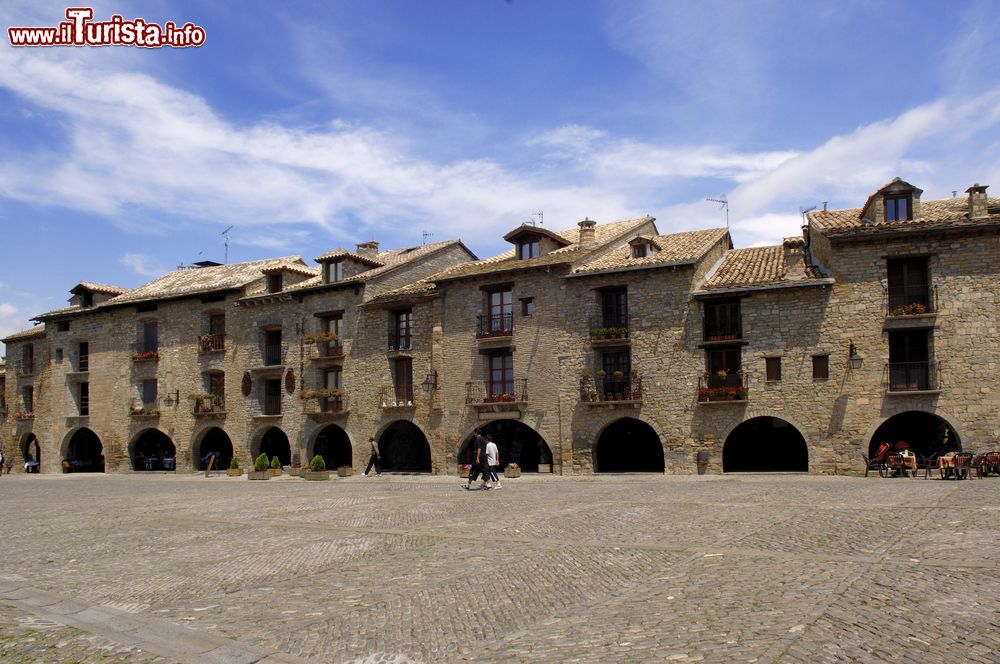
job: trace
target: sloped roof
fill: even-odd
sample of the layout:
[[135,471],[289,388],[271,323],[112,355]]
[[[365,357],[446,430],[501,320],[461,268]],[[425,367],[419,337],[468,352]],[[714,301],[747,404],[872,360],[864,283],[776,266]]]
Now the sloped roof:
[[333,261],[333,260],[347,258],[359,262],[378,267],[385,264],[369,255],[365,255],[355,252],[350,251],[344,248],[337,248],[320,255],[313,260],[318,263]]
[[306,266],[302,264],[290,263],[275,265],[262,268],[261,272],[264,274],[278,274],[284,272],[288,272],[309,277],[315,276],[319,273],[319,269]]
[[800,251],[804,251],[804,240],[800,237],[786,238],[782,245],[729,250],[720,263],[710,274],[702,286],[701,291],[777,286],[821,284],[832,283],[831,279],[825,278],[816,270],[806,267],[804,261],[798,259],[791,264],[785,262],[785,246],[794,246]]
[[41,324],[29,329],[12,334],[0,340],[0,342],[6,343],[44,336],[45,332],[45,325]]
[[417,297],[431,295],[436,292],[436,285],[430,280],[425,278],[399,288],[379,294],[364,304],[364,306],[369,306],[404,300]]
[[891,187],[898,191],[912,190],[918,196],[922,194],[922,190],[907,182],[897,176],[877,189],[869,196],[859,212],[859,217],[864,217],[868,210],[875,200]]
[[363,283],[408,263],[420,260],[432,254],[452,246],[459,246],[475,260],[475,255],[459,240],[448,240],[414,247],[393,249],[380,252],[375,256],[373,261],[370,257],[365,260],[376,267],[331,284],[324,283],[319,275],[288,287],[284,292],[288,292],[348,284],[356,284]]
[[634,240],[600,257],[585,261],[574,270],[573,275],[602,271],[609,271],[620,269],[651,267],[674,264],[687,264],[694,263],[708,252],[713,245],[728,235],[728,228],[713,228],[656,236],[639,236],[647,241],[654,243],[660,249],[657,253],[641,258],[632,258],[631,247]]
[[508,242],[514,242],[520,237],[526,235],[535,235],[547,237],[551,239],[562,246],[570,244],[569,240],[557,233],[541,227],[527,224],[523,224],[504,236],[503,239]]
[[648,216],[635,219],[599,224],[594,229],[594,246],[585,250],[578,245],[580,227],[554,233],[571,244],[538,257],[529,259],[517,259],[514,248],[492,257],[452,267],[433,276],[431,280],[437,282],[485,275],[514,270],[522,270],[579,261],[608,243],[619,239],[645,224],[655,221],[653,217]]
[[84,289],[97,293],[113,295],[118,295],[124,293],[127,289],[116,286],[87,281],[81,281],[69,291],[75,294]]
[[[983,225],[994,225],[1000,222],[1000,211],[992,211],[987,218],[970,220],[968,216],[968,199],[963,197],[955,197],[946,199],[920,201],[918,218],[911,220],[888,221],[875,223],[861,219],[862,208],[812,211],[808,215],[809,220],[825,235],[834,237],[839,236],[858,236],[887,232],[913,230],[928,230],[958,227],[973,227]],[[987,205],[990,210],[1000,209],[1000,198],[989,197]]]

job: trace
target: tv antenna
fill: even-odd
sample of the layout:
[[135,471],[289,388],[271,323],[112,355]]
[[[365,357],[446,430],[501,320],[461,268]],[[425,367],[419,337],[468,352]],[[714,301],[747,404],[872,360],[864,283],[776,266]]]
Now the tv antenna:
[[423,232],[422,230],[422,244],[426,245],[427,244],[427,240],[428,238],[433,236],[434,234],[426,231],[425,229]]
[[802,216],[803,220],[803,225],[805,225],[805,215],[810,212],[817,209],[816,205],[806,208],[801,206],[799,207],[800,211],[800,215]]
[[544,224],[544,212],[540,210],[533,215],[533,216],[537,217],[538,221],[538,226],[543,226]]
[[224,263],[228,264],[228,253],[229,233],[234,226],[232,225],[219,234],[224,237],[225,256]]
[[720,203],[721,205],[720,209],[724,208],[726,212],[726,227],[729,228],[729,203],[725,194],[721,194],[719,198],[708,198],[705,200],[712,202]]

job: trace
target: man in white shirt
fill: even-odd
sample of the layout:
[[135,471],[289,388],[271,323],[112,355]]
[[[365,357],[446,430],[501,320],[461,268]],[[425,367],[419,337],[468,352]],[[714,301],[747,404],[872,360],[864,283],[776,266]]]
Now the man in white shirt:
[[490,473],[492,478],[495,483],[495,488],[500,489],[502,488],[498,475],[499,457],[499,451],[497,446],[493,441],[491,435],[487,435],[486,455],[487,459],[487,463],[490,469]]

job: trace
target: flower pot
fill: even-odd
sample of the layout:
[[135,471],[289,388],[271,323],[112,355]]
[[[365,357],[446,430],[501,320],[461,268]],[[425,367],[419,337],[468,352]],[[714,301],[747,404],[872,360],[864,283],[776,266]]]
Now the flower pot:
[[350,467],[337,468],[337,475],[340,477],[348,477],[353,475],[353,469]]
[[249,480],[267,480],[271,478],[270,470],[266,470],[264,471],[249,471],[247,475]]
[[232,477],[242,476],[243,472],[241,468],[228,468],[227,471],[227,476]]
[[538,467],[538,473],[552,473],[552,464],[550,463],[544,464],[539,462]]
[[303,470],[303,476],[306,480],[313,481],[321,481],[330,479],[330,472],[327,470],[319,471]]
[[283,473],[282,469],[278,468],[273,468],[269,471],[273,477],[278,477],[282,475]]
[[505,478],[517,478],[521,476],[521,469],[518,467],[512,467],[508,466],[504,471],[503,474]]

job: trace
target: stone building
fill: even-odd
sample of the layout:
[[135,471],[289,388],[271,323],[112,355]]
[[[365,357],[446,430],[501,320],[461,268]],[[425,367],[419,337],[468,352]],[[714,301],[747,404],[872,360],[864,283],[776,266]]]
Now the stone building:
[[223,465],[234,454],[245,464],[262,451],[293,465],[321,453],[331,467],[364,463],[369,436],[378,440],[386,467],[397,471],[456,473],[475,427],[496,438],[504,462],[515,461],[526,471],[578,474],[625,471],[683,473],[780,470],[839,473],[864,471],[863,458],[877,442],[904,440],[922,457],[949,447],[976,450],[997,446],[999,399],[987,378],[1000,363],[995,310],[1000,294],[994,261],[1000,256],[1000,203],[975,184],[961,198],[921,202],[921,190],[897,178],[875,192],[857,209],[812,211],[801,234],[774,246],[734,249],[726,228],[660,235],[652,217],[601,224],[586,219],[565,232],[523,224],[505,235],[511,250],[480,261],[458,240],[384,252],[373,242],[322,254],[311,267],[297,257],[179,270],[131,291],[85,281],[74,287],[69,307],[37,316],[40,327],[7,337],[6,418],[0,422],[0,440],[22,465],[29,456],[43,471],[163,469],[166,456],[180,472],[200,469],[212,451]]

